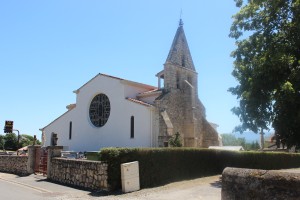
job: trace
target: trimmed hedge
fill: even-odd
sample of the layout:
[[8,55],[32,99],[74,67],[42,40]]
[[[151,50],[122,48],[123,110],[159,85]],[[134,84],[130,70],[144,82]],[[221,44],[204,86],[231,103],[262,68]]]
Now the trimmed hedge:
[[92,151],[91,152],[87,152],[85,153],[87,160],[99,161],[100,160],[99,153],[100,152]]
[[245,168],[256,169],[273,170],[293,168],[300,168],[300,154],[293,153],[273,152],[256,152],[258,151],[241,152],[219,151],[217,157],[218,157],[220,169],[223,171],[224,168],[229,167]]
[[256,169],[280,169],[300,167],[300,154],[253,152],[241,152],[223,151],[210,149],[190,148],[106,148],[101,150],[100,155],[100,160],[108,163],[108,183],[111,187],[112,191],[121,188],[121,183],[120,164],[135,161],[139,161],[140,184],[142,188],[157,186],[175,181],[195,178],[213,175],[221,174],[225,167],[253,168]]

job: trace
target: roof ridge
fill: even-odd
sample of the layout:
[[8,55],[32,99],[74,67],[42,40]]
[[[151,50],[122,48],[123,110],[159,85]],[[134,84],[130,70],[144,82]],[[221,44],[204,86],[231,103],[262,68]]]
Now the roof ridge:
[[136,103],[149,107],[152,107],[153,105],[149,103],[145,102],[141,100],[136,99],[128,97],[125,98],[125,99],[130,101]]

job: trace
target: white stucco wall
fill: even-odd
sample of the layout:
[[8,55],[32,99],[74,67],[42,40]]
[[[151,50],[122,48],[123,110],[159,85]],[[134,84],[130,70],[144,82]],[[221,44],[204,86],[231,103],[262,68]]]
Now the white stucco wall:
[[132,98],[136,98],[137,94],[148,91],[147,89],[133,85],[125,84],[124,87],[124,96],[127,97]]
[[[138,94],[142,89],[121,83],[121,80],[105,76],[99,75],[82,87],[77,94],[76,103],[76,107],[66,113],[58,119],[43,129],[46,135],[46,145],[50,144],[51,133],[54,132],[58,134],[58,145],[65,146],[69,146],[69,150],[80,151],[96,151],[104,147],[151,147],[153,143],[152,126],[152,113],[151,108],[125,99],[126,95],[124,94],[134,94],[134,89]],[[110,101],[111,109],[109,118],[106,124],[102,127],[96,127],[90,122],[89,115],[89,109],[90,103],[95,96],[101,93],[107,95]],[[134,116],[135,135],[134,139],[130,138],[130,122],[131,116]],[[72,120],[72,139],[69,141],[69,124]]]
[[59,133],[58,138],[59,136],[58,144],[62,146],[68,146],[71,144],[71,140],[69,140],[69,122],[72,121],[74,114],[75,109],[68,111],[61,116],[47,127],[44,131],[45,135],[45,146],[49,146],[51,142],[51,136],[52,132],[57,133]]

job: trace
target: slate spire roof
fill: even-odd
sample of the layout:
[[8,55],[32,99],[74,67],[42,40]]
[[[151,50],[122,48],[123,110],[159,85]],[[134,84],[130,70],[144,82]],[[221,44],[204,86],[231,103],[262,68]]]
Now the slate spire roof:
[[195,69],[188,45],[184,32],[182,19],[180,19],[179,25],[170,50],[167,58],[166,63],[170,63],[173,64],[195,71]]

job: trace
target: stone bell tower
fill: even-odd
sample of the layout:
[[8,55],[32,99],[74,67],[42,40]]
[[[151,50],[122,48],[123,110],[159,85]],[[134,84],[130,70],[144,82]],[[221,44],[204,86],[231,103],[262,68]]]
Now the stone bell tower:
[[[205,114],[205,109],[198,97],[198,75],[195,69],[192,58],[184,32],[182,19],[180,19],[179,25],[170,50],[164,66],[164,70],[155,75],[159,78],[159,87],[162,91],[162,93],[155,101],[156,107],[158,108],[159,122],[159,136],[158,140],[159,146],[163,146],[166,141],[175,133],[179,132],[182,138],[183,145],[189,147],[207,147],[213,145],[219,145],[218,139],[218,135],[215,129],[207,122]],[[164,79],[163,87],[161,87],[161,80]]]

